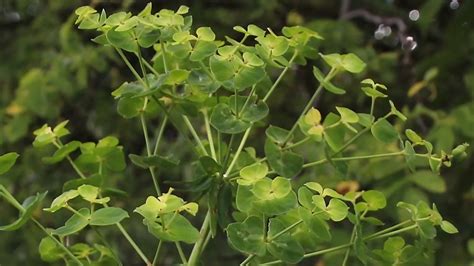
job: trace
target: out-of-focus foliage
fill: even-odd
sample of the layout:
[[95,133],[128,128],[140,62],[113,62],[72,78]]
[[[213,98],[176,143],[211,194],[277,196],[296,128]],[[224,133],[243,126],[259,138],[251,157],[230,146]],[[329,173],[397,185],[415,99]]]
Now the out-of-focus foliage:
[[[190,6],[196,27],[212,25],[217,36],[229,35],[233,37],[237,34],[229,30],[235,25],[253,24],[278,29],[285,25],[302,24],[320,33],[325,39],[320,49],[325,55],[332,52],[354,52],[368,64],[364,74],[392,89],[388,92],[408,118],[406,126],[414,129],[440,149],[450,152],[456,143],[467,142],[473,144],[474,132],[474,0],[459,1],[459,9],[451,9],[448,1],[437,0],[415,1],[351,1],[347,13],[361,8],[379,17],[398,17],[406,23],[406,36],[412,35],[418,44],[413,51],[403,49],[394,26],[391,35],[378,41],[373,35],[379,26],[361,17],[342,20],[341,1],[307,0],[303,1],[281,0],[258,0],[220,1],[197,0],[193,1],[160,1],[154,4],[155,8],[175,8],[183,3]],[[119,119],[109,93],[122,82],[127,72],[112,50],[95,45],[73,27],[74,18],[71,14],[76,7],[86,4],[109,10],[141,10],[146,1],[85,1],[7,0],[0,4],[0,154],[10,150],[24,151],[18,167],[7,175],[7,184],[21,198],[45,186],[58,189],[51,194],[57,195],[64,181],[72,178],[67,168],[44,166],[40,158],[50,151],[47,147],[42,154],[28,147],[34,137],[29,132],[47,122],[54,124],[65,119],[74,120],[73,130],[75,137],[84,141],[94,141],[107,135],[120,134],[122,144],[126,147],[143,147],[142,136],[133,122]],[[472,150],[467,159],[459,163],[455,169],[445,169],[439,176],[425,171],[409,172],[397,161],[354,162],[340,166],[336,172],[332,167],[316,172],[309,170],[304,172],[298,182],[312,180],[340,191],[374,188],[383,191],[391,204],[401,200],[416,204],[419,200],[436,202],[441,212],[459,228],[461,234],[447,239],[440,238],[436,243],[436,254],[429,258],[439,265],[465,265],[474,261],[472,205],[474,198]],[[291,124],[299,111],[292,106],[301,106],[312,93],[316,85],[311,73],[312,69],[298,68],[298,79],[290,77],[286,79],[287,93],[271,100],[273,108],[280,108],[281,112],[272,114],[270,120],[283,127]],[[28,230],[8,235],[2,234],[0,244],[0,264],[14,265],[27,262],[38,266],[43,262],[35,261],[40,232],[31,225]],[[362,109],[370,107],[370,101],[359,93],[358,84],[352,77],[343,75],[334,82],[342,87],[354,89],[342,97],[327,95],[318,103],[320,111],[328,113],[325,102]],[[118,175],[114,182],[126,184],[133,195],[146,195],[151,189],[146,178],[129,168],[125,177]],[[239,259],[232,250],[222,250],[217,246],[205,252],[210,265],[212,261]],[[353,149],[373,153],[387,149],[386,145],[367,138],[357,142]],[[1,202],[0,225],[13,220],[17,213]],[[179,137],[168,148],[182,158],[184,141]],[[404,217],[394,209],[386,209],[385,215],[396,222]],[[420,10],[420,20],[409,21],[408,14],[411,9]],[[340,254],[334,253],[322,258],[329,266]],[[342,242],[349,238],[342,229],[339,236],[335,231],[334,236]],[[127,198],[133,206],[142,201],[138,198]],[[165,132],[167,138],[176,139],[174,131]],[[375,108],[377,114],[388,111]],[[133,183],[124,178],[134,178]],[[193,173],[188,169],[187,178]],[[169,171],[171,177],[177,174]],[[136,153],[141,150],[129,150]]]

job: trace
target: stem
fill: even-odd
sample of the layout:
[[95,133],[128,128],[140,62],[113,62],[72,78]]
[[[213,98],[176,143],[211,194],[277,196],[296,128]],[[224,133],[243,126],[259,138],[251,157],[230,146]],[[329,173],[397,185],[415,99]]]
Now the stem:
[[194,246],[190,255],[188,265],[191,266],[197,265],[198,260],[201,252],[202,252],[202,247],[204,243],[208,233],[210,225],[210,218],[211,214],[209,209],[208,211],[205,218],[200,230],[200,237],[199,239]]
[[147,266],[151,266],[152,265],[143,252],[137,245],[128,233],[123,227],[120,223],[116,223],[116,225],[125,237],[130,244],[141,258],[144,261]]
[[160,240],[157,247],[153,261],[152,265],[155,266],[153,265],[157,265],[158,260],[160,251],[161,249],[162,244],[162,240]]
[[169,72],[168,71],[168,69],[166,57],[166,48],[164,43],[162,42],[160,42],[160,44],[162,52],[162,56],[163,62],[165,73]]
[[334,153],[330,156],[332,157],[342,152],[343,151],[350,145],[355,141],[361,136],[365,133],[369,131],[370,129],[370,127],[369,127],[360,131],[352,138],[348,141],[340,148]]
[[[141,123],[145,141],[146,145],[147,154],[148,156],[152,156],[151,147],[151,145],[149,141],[148,132],[145,120],[144,114],[142,113],[141,112],[140,117]],[[155,174],[154,167],[148,167],[150,173],[153,181],[154,187],[158,196],[162,195],[161,194],[161,190],[160,190],[157,178]]]
[[240,143],[236,152],[227,170],[224,175],[224,178],[226,178],[232,170],[233,167],[237,161],[240,154],[242,150],[245,145],[247,139],[251,130],[251,127],[249,127],[245,132]]
[[373,238],[383,234],[394,230],[400,227],[402,227],[407,224],[411,222],[412,221],[408,220],[403,222],[402,222],[393,226],[382,230],[366,237],[367,240],[369,240]]
[[240,266],[244,266],[248,264],[255,256],[255,254],[250,254],[240,265]]
[[[351,249],[349,247],[346,251],[342,265],[342,266],[346,266],[347,264],[348,259],[350,254]],[[356,227],[358,226],[354,225],[351,235],[350,242],[349,244],[352,246],[353,245],[356,233]]]
[[276,88],[279,83],[292,64],[295,59],[297,55],[297,50],[295,50],[291,58],[288,63],[288,64],[282,71],[278,77],[275,82],[269,90],[263,99],[263,102],[266,102]]
[[192,135],[195,140],[198,144],[199,146],[202,150],[205,155],[209,154],[208,153],[200,139],[196,131],[188,118],[184,115],[182,117],[185,123]]
[[188,264],[186,257],[184,254],[184,253],[179,242],[175,242],[176,247],[178,251],[180,257],[183,264],[186,265]]
[[[309,140],[310,140],[310,137],[305,137],[305,138],[291,145],[285,146],[287,147],[282,148],[282,150],[288,150],[294,148],[303,144]],[[267,159],[265,158],[264,158],[265,160]]]
[[283,143],[284,146],[289,140],[298,126],[298,122],[308,111],[313,105],[314,102],[318,96],[322,93],[323,89],[323,83],[330,80],[333,77],[336,70],[335,68],[331,68],[331,69],[328,73],[324,79],[319,85],[315,92],[307,103],[300,115],[296,121],[293,125],[286,137]]
[[285,228],[285,229],[281,231],[272,237],[268,238],[268,241],[271,241],[275,239],[288,232],[303,222],[303,220],[302,219],[298,221]]
[[153,155],[157,155],[158,151],[158,148],[164,132],[164,130],[166,126],[168,119],[168,118],[166,115],[163,120],[161,125],[160,126],[157,137],[155,142],[155,146],[153,151]]
[[116,49],[116,50],[119,54],[122,59],[130,70],[137,80],[138,80],[145,85],[147,85],[146,84],[138,73],[131,64],[129,60],[128,60],[124,54],[121,49],[117,48]]
[[215,149],[214,144],[213,138],[208,115],[207,110],[204,110],[203,112],[205,123],[206,130],[209,143],[212,157],[215,161],[217,161],[217,157]]
[[81,266],[83,266],[83,263],[71,253],[71,251],[66,247],[58,240],[52,235],[48,232],[46,228],[37,220],[35,218],[31,218],[34,223],[52,240],[63,250],[65,251],[67,255],[71,257],[72,260],[76,263]]
[[[399,152],[389,153],[370,155],[361,156],[347,157],[333,158],[332,161],[346,161],[364,159],[368,159],[379,158],[395,156],[403,155],[405,151],[401,151]],[[328,159],[322,159],[320,160],[304,164],[302,168],[306,168],[319,165],[328,162]]]
[[73,161],[69,155],[66,157],[67,159],[70,163],[76,172],[82,179],[86,179],[86,177]]
[[[368,236],[363,239],[365,241],[370,241],[376,239],[387,237],[411,230],[417,227],[417,225],[415,224],[410,226],[394,231],[383,234],[379,234],[380,232],[385,231],[389,228],[383,230],[374,234],[375,235],[379,235],[375,237]],[[345,244],[334,247],[321,250],[305,254],[303,257],[304,258],[312,257],[332,252],[351,247],[354,243],[347,243],[349,244]],[[261,264],[262,265],[269,265],[278,264],[282,262],[281,260],[277,260],[273,261]],[[402,223],[401,224],[405,224],[410,221],[409,220]],[[400,224],[396,225],[396,226],[400,226]],[[391,228],[395,227],[395,226],[391,227]]]

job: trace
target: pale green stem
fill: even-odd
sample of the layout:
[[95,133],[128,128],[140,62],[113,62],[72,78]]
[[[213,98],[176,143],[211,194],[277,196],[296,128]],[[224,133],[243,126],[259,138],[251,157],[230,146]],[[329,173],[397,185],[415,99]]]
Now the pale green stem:
[[245,132],[240,143],[236,152],[234,155],[233,159],[231,162],[224,175],[224,178],[228,178],[227,177],[232,170],[234,166],[237,161],[239,156],[245,145],[247,139],[250,133],[251,129],[251,127],[245,131]]
[[180,258],[183,264],[183,265],[187,265],[188,263],[185,255],[179,242],[175,242],[176,247],[178,251]]
[[[147,154],[148,156],[152,156],[151,146],[148,135],[148,130],[146,125],[145,118],[143,113],[141,113],[140,116],[141,123],[145,141],[146,145]],[[162,195],[161,194],[161,190],[160,190],[157,178],[155,174],[154,167],[148,167],[149,171],[151,175],[154,186],[155,189],[158,196]]]
[[206,149],[205,148],[196,131],[188,118],[184,115],[182,117],[185,123],[192,135],[195,140],[205,155],[207,155],[208,154]]
[[158,260],[160,251],[162,246],[162,240],[160,240],[157,247],[153,261],[152,265],[154,266],[157,265]]
[[205,124],[207,135],[210,147],[211,153],[212,158],[217,162],[217,157],[215,149],[214,144],[213,138],[208,115],[207,110],[204,110],[203,113]]
[[35,218],[31,218],[31,219],[45,234],[59,246],[62,250],[66,252],[67,255],[77,264],[81,266],[85,265],[77,258],[73,255],[71,251],[67,248],[58,240],[52,235],[48,232],[46,228],[37,220]]
[[[344,249],[351,247],[354,243],[347,243],[349,244],[345,244],[330,248],[321,250],[318,251],[305,254],[303,257],[304,258],[312,257],[328,253]],[[417,227],[417,225],[415,224],[398,230],[383,234],[371,238],[370,236],[363,239],[364,241],[368,241],[372,240],[391,236],[402,233],[403,232],[411,230]],[[273,261],[261,264],[262,265],[270,265],[282,263],[282,261],[280,260],[277,260]]]
[[141,258],[146,264],[147,266],[151,266],[152,265],[143,252],[134,241],[128,233],[123,227],[120,223],[116,223],[116,225],[125,237],[130,244]]
[[296,121],[293,125],[286,137],[283,143],[284,146],[290,139],[296,129],[297,129],[299,120],[306,114],[313,105],[314,102],[321,93],[322,93],[323,89],[323,83],[330,80],[333,77],[336,70],[335,68],[332,68],[328,73],[324,79],[319,85],[315,92],[307,103],[300,115]]
[[202,252],[203,248],[202,248],[208,233],[210,225],[210,218],[211,214],[209,209],[200,230],[200,237],[199,239],[194,246],[190,255],[188,265],[190,266],[194,266],[198,264],[198,260],[201,252]]
[[153,151],[153,155],[157,155],[158,151],[158,148],[164,132],[164,130],[166,126],[168,119],[168,118],[169,117],[165,116],[159,129],[155,143],[154,149]]
[[297,55],[297,50],[294,51],[293,55],[289,61],[288,64],[282,71],[275,82],[269,90],[263,99],[263,102],[266,102],[278,85],[283,77],[289,69],[295,59]]

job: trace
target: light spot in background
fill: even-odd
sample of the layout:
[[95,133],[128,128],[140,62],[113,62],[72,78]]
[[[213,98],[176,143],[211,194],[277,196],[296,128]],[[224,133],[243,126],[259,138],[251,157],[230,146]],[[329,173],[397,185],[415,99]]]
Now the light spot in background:
[[402,43],[402,49],[410,51],[412,51],[417,48],[417,43],[412,36],[407,36]]
[[378,40],[380,40],[384,38],[385,37],[389,37],[392,32],[392,30],[390,26],[387,26],[383,24],[380,24],[374,33],[374,38]]
[[459,4],[458,0],[452,0],[449,5],[452,10],[455,10],[459,8]]
[[411,10],[409,13],[409,19],[413,21],[417,21],[419,19],[420,15],[420,14],[418,10],[414,9],[415,10]]

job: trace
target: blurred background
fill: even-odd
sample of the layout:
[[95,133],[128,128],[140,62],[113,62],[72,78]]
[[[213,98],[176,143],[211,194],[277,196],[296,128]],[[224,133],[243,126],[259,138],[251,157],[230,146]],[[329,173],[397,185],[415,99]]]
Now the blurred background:
[[[465,142],[473,144],[474,136],[474,1],[470,0],[351,0],[221,0],[153,1],[154,12],[164,8],[176,9],[180,5],[189,5],[195,26],[211,26],[219,38],[240,36],[231,28],[236,25],[255,24],[263,28],[269,27],[277,32],[285,25],[304,25],[320,33],[326,39],[318,47],[322,53],[355,53],[367,63],[367,69],[357,77],[344,76],[336,82],[349,90],[345,96],[325,95],[317,107],[325,114],[335,105],[347,106],[354,110],[366,111],[369,104],[359,89],[359,79],[368,77],[388,86],[390,97],[408,118],[406,125],[398,125],[400,130],[411,127],[433,143],[438,150],[450,151],[456,145]],[[15,150],[21,154],[18,164],[1,182],[21,200],[37,191],[50,190],[49,198],[59,193],[64,182],[75,177],[68,164],[44,165],[40,158],[52,151],[32,149],[32,131],[45,123],[55,124],[68,118],[73,138],[83,141],[95,141],[107,135],[118,136],[127,153],[140,151],[144,145],[142,134],[136,120],[122,120],[116,112],[115,102],[109,93],[125,81],[133,79],[125,66],[113,50],[90,42],[93,33],[76,30],[74,10],[83,4],[106,9],[108,14],[121,10],[140,11],[148,1],[114,0],[106,1],[0,0],[0,154]],[[454,223],[461,232],[456,235],[439,234],[434,245],[435,253],[427,260],[427,265],[474,265],[474,158],[469,150],[467,159],[441,171],[441,177],[422,170],[411,174],[400,160],[350,163],[347,173],[335,173],[333,169],[320,169],[317,175],[311,170],[305,171],[302,178],[312,179],[330,187],[357,186],[361,189],[379,188],[387,195],[392,207],[397,201],[417,202],[421,200],[435,203],[443,216]],[[308,66],[295,68],[285,79],[282,90],[271,100],[271,108],[278,110],[269,119],[287,127],[299,115],[299,109],[317,85]],[[20,231],[0,234],[0,265],[42,265],[37,249],[42,234],[30,223]],[[131,211],[152,191],[146,172],[137,169],[128,162],[127,170],[113,177],[114,183],[129,194],[121,196],[121,203]],[[207,265],[218,265],[224,261],[237,264],[241,257],[221,243],[226,239],[221,235],[206,251]],[[128,220],[132,232],[141,243],[150,243],[145,251],[152,253],[156,242],[145,230],[138,218]],[[167,147],[181,158],[186,158],[185,143],[170,127],[166,131]],[[387,149],[369,138],[360,140],[354,149],[368,153]],[[11,221],[17,214],[5,203],[0,201],[0,225]],[[46,226],[58,226],[64,217],[37,213]],[[397,222],[401,215],[396,208],[390,207],[380,214],[387,221]],[[186,168],[162,173],[170,179],[191,176],[191,172]],[[329,256],[305,261],[308,265],[332,265],[333,257]],[[122,250],[129,250],[120,237],[110,233]],[[340,228],[340,239],[348,237],[348,228]],[[172,246],[162,254],[175,255]],[[423,176],[418,182],[413,182],[413,175]],[[257,136],[250,143],[259,145]],[[135,260],[131,258],[127,265],[134,265]],[[152,51],[144,56],[153,57]]]

